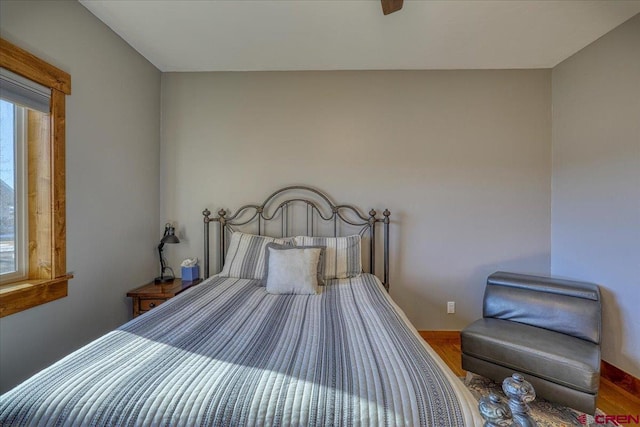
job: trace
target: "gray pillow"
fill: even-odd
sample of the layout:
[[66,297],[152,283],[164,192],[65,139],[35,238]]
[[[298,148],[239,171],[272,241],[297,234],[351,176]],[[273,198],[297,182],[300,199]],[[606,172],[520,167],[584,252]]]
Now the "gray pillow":
[[265,246],[265,274],[262,282],[268,293],[279,294],[318,294],[318,287],[321,283],[320,269],[322,257],[325,248],[320,246],[300,247],[294,247],[270,243]]

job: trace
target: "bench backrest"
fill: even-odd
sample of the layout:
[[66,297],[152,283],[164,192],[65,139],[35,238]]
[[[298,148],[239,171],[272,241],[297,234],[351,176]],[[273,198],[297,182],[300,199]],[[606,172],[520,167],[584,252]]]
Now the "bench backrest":
[[503,272],[496,272],[488,277],[484,297],[483,316],[513,321],[563,333],[599,344],[601,337],[601,299],[599,287],[595,284],[559,279]]

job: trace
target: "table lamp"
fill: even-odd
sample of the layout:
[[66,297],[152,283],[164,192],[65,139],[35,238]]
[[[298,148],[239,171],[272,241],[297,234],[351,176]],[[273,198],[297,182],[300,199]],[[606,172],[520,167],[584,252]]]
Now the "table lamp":
[[[175,230],[174,226],[170,223],[166,223],[164,233],[159,245],[158,246],[158,251],[160,260],[161,268],[161,275],[153,280],[156,284],[172,282],[174,279],[174,273],[172,269],[166,265],[166,262],[163,256],[163,248],[165,243],[169,243],[172,244],[180,242],[178,238],[175,234]],[[165,275],[165,270],[171,270],[171,275]]]

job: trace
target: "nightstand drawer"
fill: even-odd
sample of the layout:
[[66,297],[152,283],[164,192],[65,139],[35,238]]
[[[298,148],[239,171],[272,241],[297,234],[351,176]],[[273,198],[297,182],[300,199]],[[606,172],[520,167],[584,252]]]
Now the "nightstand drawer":
[[132,303],[133,315],[134,318],[148,311],[174,297],[179,293],[187,289],[200,284],[202,280],[187,281],[183,282],[179,277],[170,282],[156,285],[155,281],[127,292],[127,296],[133,299]]
[[165,299],[140,299],[139,303],[140,305],[140,311],[147,311],[161,304],[167,300]]

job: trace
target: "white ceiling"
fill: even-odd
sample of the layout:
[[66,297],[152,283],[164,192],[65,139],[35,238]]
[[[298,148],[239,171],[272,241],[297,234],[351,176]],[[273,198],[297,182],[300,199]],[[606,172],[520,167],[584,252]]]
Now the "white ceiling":
[[162,71],[307,70],[414,69],[470,69],[547,68],[552,67],[633,16],[640,12],[640,1],[516,0],[485,1],[481,0],[406,0],[402,11],[383,16],[379,0],[153,0],[79,0],[83,5]]

